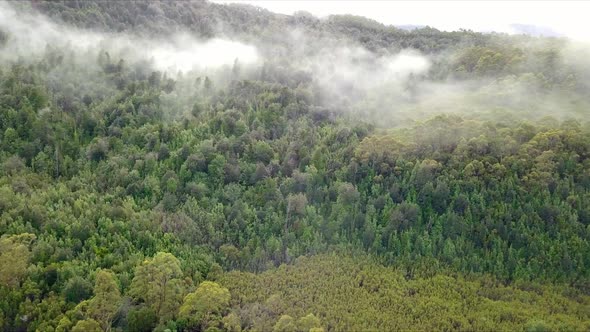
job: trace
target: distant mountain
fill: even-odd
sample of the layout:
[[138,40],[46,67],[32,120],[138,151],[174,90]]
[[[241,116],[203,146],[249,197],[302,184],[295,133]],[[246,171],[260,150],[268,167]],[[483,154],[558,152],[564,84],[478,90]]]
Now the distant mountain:
[[525,34],[538,37],[540,36],[551,37],[564,37],[565,35],[557,32],[550,28],[549,27],[532,25],[528,24],[511,24],[510,26],[514,31],[515,33],[520,34]]

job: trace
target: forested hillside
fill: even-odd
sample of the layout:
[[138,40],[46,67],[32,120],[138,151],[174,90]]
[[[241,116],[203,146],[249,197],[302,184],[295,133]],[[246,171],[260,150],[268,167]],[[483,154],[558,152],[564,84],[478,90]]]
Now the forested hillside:
[[355,16],[333,16],[321,20],[303,11],[286,17],[251,6],[172,1],[34,1],[0,3],[0,328],[6,331],[199,331],[506,330],[589,330],[590,314],[590,66],[589,48],[566,39],[477,33],[472,31],[442,32],[429,27],[407,31]]

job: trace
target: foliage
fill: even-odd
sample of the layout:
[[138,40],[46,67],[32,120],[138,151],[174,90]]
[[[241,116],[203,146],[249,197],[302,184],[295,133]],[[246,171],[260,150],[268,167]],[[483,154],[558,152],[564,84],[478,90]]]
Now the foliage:
[[142,308],[134,309],[130,310],[127,316],[128,327],[127,327],[130,332],[148,332],[153,331],[157,324],[158,318],[152,309],[148,307],[140,307]]
[[[229,307],[230,295],[229,290],[220,286],[216,282],[203,281],[194,292],[187,295],[184,300],[179,312],[179,318],[184,319],[188,321],[188,326],[199,327],[203,330],[220,325],[221,319],[224,313]],[[227,320],[227,324],[232,324],[231,320]]]
[[129,293],[136,301],[142,301],[152,309],[156,315],[161,321],[165,321],[174,317],[179,306],[184,292],[184,286],[181,279],[182,273],[178,259],[169,253],[158,252],[153,259],[148,259],[136,268],[135,275],[130,286]]
[[[453,81],[466,86],[478,79],[487,84],[457,98],[436,94],[433,103],[419,102],[420,92],[405,86],[404,98],[418,102],[403,103],[395,112],[366,115],[385,105],[399,105],[372,88],[362,103],[351,105],[330,100],[308,74],[275,56],[256,68],[221,68],[220,73],[176,74],[158,72],[145,63],[97,49],[84,56],[49,44],[37,58],[0,61],[0,329],[8,331],[177,330],[417,330],[587,330],[590,272],[590,127],[587,122],[588,90],[584,71],[565,60],[564,40],[476,33],[468,31],[443,32],[428,28],[406,31],[354,16],[333,16],[322,21],[304,13],[285,17],[244,5],[225,6],[206,2],[38,1],[14,4],[23,10],[35,9],[76,27],[161,37],[185,29],[205,38],[222,35],[216,28],[223,25],[230,36],[259,45],[276,45],[276,55],[310,51],[318,44],[340,39],[386,56],[411,46],[438,59],[426,75],[433,86]],[[302,51],[285,36],[299,28],[306,33],[311,46]],[[524,91],[518,101],[505,91]]]
[[[269,299],[275,297],[273,311],[274,331],[307,331],[313,328],[324,328],[331,331],[400,330],[587,330],[589,319],[587,308],[590,297],[571,294],[567,287],[543,286],[526,283],[508,286],[489,276],[471,277],[444,272],[408,278],[405,271],[384,266],[364,255],[338,253],[298,258],[293,265],[285,265],[257,274],[236,271],[228,273],[221,282],[232,292],[232,305],[242,317],[242,322],[252,311],[261,306],[266,310],[271,310],[268,304]],[[259,325],[252,325],[253,330],[264,329]]]
[[102,330],[99,323],[92,319],[88,319],[90,320],[81,320],[73,327],[71,331],[74,332],[98,332],[102,331]]
[[94,291],[94,297],[88,302],[88,315],[100,324],[103,330],[109,331],[114,317],[119,309],[121,302],[121,295],[113,273],[105,270],[101,270],[97,273]]

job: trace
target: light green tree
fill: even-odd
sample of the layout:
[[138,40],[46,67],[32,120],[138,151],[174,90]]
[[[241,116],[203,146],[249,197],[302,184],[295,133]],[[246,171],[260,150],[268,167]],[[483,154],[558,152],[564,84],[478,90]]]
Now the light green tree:
[[295,322],[294,318],[288,315],[282,315],[279,319],[275,325],[273,329],[274,332],[296,332],[297,330],[296,322]]
[[195,292],[188,294],[185,298],[180,310],[179,317],[187,320],[189,325],[194,326],[201,326],[201,329],[204,330],[209,327],[214,326],[218,323],[229,306],[231,296],[229,290],[214,282],[206,281],[199,285]]
[[240,317],[233,312],[230,313],[224,317],[222,321],[224,329],[229,332],[242,332]]
[[121,303],[121,294],[113,273],[107,270],[100,270],[97,274],[94,289],[95,296],[89,301],[87,315],[98,322],[103,330],[108,331],[110,330],[113,319],[118,311]]
[[63,316],[59,321],[57,326],[55,330],[55,332],[65,332],[70,330],[71,327],[72,329],[72,323],[70,319],[66,316]]
[[31,254],[29,250],[29,247],[36,238],[34,234],[24,233],[17,235],[7,236],[0,238],[0,285],[4,285],[10,287],[15,287],[19,285],[26,272],[29,262]]
[[101,328],[100,324],[96,321],[92,319],[88,319],[86,320],[82,320],[78,321],[76,325],[72,328],[71,332],[100,332],[104,331]]
[[321,327],[316,327],[309,329],[309,332],[324,332],[325,330]]
[[160,318],[160,322],[164,322],[174,317],[181,303],[184,292],[184,287],[181,278],[183,274],[178,259],[173,255],[169,253],[159,252],[151,259],[147,259],[135,269],[135,275],[132,281],[129,293],[131,297],[137,301],[144,301],[156,314],[156,316]]
[[316,328],[321,328],[321,322],[319,318],[318,318],[314,315],[310,313],[310,314],[300,318],[297,322],[297,325],[298,331],[304,332],[308,332],[313,329]]

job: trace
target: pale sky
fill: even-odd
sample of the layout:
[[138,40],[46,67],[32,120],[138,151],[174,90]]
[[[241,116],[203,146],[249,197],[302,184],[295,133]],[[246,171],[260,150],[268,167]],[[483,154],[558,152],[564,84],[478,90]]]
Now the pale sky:
[[212,2],[223,3],[246,3],[265,8],[275,13],[290,14],[299,10],[307,11],[318,17],[322,17],[333,14],[352,14],[367,17],[388,25],[427,25],[442,30],[457,30],[461,28],[470,29],[476,31],[492,31],[514,33],[511,24],[523,24],[549,28],[554,31],[574,39],[590,41],[590,2],[584,1],[353,1],[255,0],[244,0],[234,1],[222,0]]

